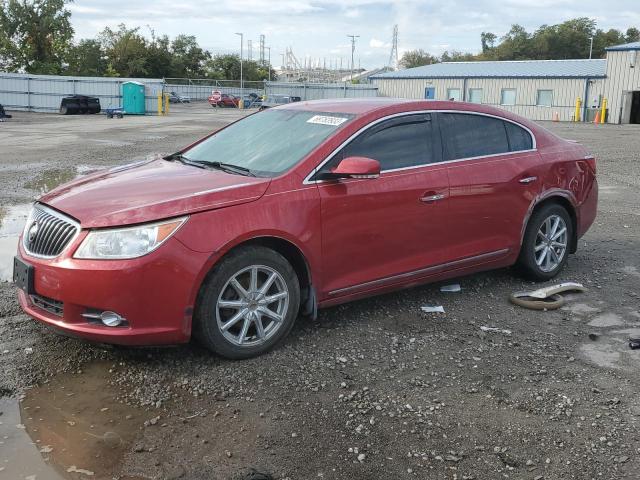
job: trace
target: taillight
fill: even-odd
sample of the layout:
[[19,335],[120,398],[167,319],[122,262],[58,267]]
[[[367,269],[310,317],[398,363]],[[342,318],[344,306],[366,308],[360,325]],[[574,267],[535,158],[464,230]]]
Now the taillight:
[[595,157],[591,155],[588,155],[583,158],[587,161],[587,162],[591,169],[592,169],[593,173],[596,173],[596,161]]

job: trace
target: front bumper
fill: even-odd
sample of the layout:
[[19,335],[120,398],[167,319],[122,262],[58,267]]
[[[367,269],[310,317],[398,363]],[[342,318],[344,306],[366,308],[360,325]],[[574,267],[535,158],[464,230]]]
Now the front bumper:
[[[185,343],[190,339],[193,307],[197,293],[199,274],[209,255],[195,252],[183,245],[179,240],[172,238],[151,254],[136,259],[124,260],[87,260],[75,259],[71,257],[87,232],[83,232],[59,257],[50,260],[35,258],[27,254],[20,241],[19,255],[23,260],[34,267],[33,297],[19,290],[19,302],[25,312],[39,321],[67,334],[96,342],[127,345],[155,345]],[[82,316],[82,314],[97,311],[114,311],[127,320],[126,326],[108,327]],[[43,308],[41,301],[43,297],[49,301],[61,302],[62,312],[54,313],[51,308]]]

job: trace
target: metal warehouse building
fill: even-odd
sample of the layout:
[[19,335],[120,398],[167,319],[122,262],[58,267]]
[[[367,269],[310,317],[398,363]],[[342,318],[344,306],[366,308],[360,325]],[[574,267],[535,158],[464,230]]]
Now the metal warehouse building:
[[446,62],[381,74],[371,77],[371,82],[378,87],[380,95],[394,97],[465,101],[496,106],[534,120],[551,120],[555,117],[564,121],[574,120],[576,111],[576,99],[581,98],[580,120],[591,120],[605,97],[608,103],[607,121],[611,123],[640,123],[640,41],[608,48],[606,59],[458,62]]

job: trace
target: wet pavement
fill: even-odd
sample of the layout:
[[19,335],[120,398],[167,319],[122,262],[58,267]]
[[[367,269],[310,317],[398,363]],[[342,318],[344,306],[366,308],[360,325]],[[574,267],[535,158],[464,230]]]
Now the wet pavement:
[[6,207],[0,207],[0,282],[12,281],[13,259],[17,250],[19,234],[21,234],[32,204],[20,204]]
[[0,437],[2,442],[0,450],[0,478],[34,480],[55,480],[89,478],[109,478],[136,437],[146,418],[142,410],[117,402],[118,390],[108,382],[110,365],[104,362],[97,362],[87,366],[85,372],[68,373],[56,377],[46,384],[28,390],[20,400],[8,397],[0,398]]

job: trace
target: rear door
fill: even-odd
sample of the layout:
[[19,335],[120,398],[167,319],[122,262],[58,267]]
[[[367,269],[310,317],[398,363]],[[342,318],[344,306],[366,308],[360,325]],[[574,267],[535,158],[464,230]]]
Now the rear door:
[[351,156],[365,156],[381,162],[382,173],[378,179],[351,179],[318,183],[321,200],[322,224],[323,290],[331,296],[338,296],[406,282],[425,273],[418,270],[442,263],[447,256],[446,231],[448,184],[446,166],[433,163],[440,159],[441,149],[430,114],[414,114],[386,120],[359,135],[320,169],[321,173],[334,167],[344,158]]
[[443,112],[439,114],[444,155],[447,162],[450,187],[450,223],[449,238],[451,261],[482,256],[478,260],[505,255],[519,247],[524,219],[532,202],[540,190],[540,162],[532,134],[522,126],[500,118],[479,114]]

